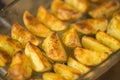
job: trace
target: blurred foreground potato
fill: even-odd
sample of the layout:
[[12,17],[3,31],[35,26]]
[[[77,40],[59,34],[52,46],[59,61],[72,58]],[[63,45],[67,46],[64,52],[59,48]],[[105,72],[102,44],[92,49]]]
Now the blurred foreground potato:
[[101,31],[99,31],[98,33],[97,31],[96,38],[100,43],[101,43],[105,45],[114,51],[117,51],[120,47],[120,42],[111,36]]
[[66,29],[67,27],[63,22],[58,19],[50,13],[47,11],[47,9],[42,6],[40,6],[38,10],[37,17],[39,21],[40,21],[52,30],[55,31],[61,31]]
[[81,21],[82,22],[72,24],[71,26],[77,29],[77,31],[83,34],[88,34],[86,35],[91,34],[96,34],[97,31],[102,30],[100,31],[105,31],[107,27],[108,23],[107,19],[88,19]]
[[27,11],[25,11],[23,16],[23,20],[25,25],[30,32],[35,35],[39,37],[46,37],[50,34],[53,32],[48,29],[48,28],[35,18],[34,18],[32,14],[31,14]]
[[52,11],[55,15],[57,17],[61,20],[66,21],[71,21],[79,19],[82,15],[79,11],[70,5],[65,3],[61,0],[53,0],[52,4],[51,5],[51,9]]
[[25,45],[28,43],[26,42],[31,42],[33,44],[37,46],[41,43],[41,40],[29,32],[25,29],[19,24],[18,23],[14,23],[12,27],[12,31],[11,32],[12,38],[18,40],[20,43],[21,41],[21,43],[25,48]]
[[89,12],[89,15],[93,17],[94,18],[108,18],[112,16],[114,12],[115,12],[119,9],[120,5],[119,1],[115,0],[111,0],[107,1],[103,3],[94,9]]
[[0,46],[1,50],[2,50],[8,53],[8,55],[12,57],[13,55],[14,57],[14,54],[18,51],[22,49],[22,44],[21,46],[20,42],[16,41],[17,40],[12,39],[9,37],[5,35],[0,35]]
[[91,37],[85,36],[83,36],[82,39],[82,44],[84,48],[96,51],[104,53],[111,54],[112,52],[113,51],[109,48],[105,46],[99,42],[95,39]]
[[[88,66],[95,66],[99,64],[103,61],[108,57],[108,54],[100,52],[95,51],[82,48],[78,47],[76,49],[75,47],[74,54],[75,58],[81,63]],[[97,45],[96,44],[96,46],[97,46]]]
[[120,41],[120,10],[119,12],[115,14],[110,22],[110,24],[109,24],[107,29],[107,33]]
[[71,27],[70,29],[65,31],[62,35],[62,40],[64,44],[68,47],[74,47],[72,48],[79,46],[81,47],[81,45],[79,37],[77,31],[76,32],[75,28]]
[[63,64],[57,63],[54,65],[54,71],[59,74],[63,76],[65,79],[70,80],[77,80],[79,78],[80,72],[77,70],[69,66]]
[[18,52],[14,55],[12,59],[12,63],[11,63],[9,68],[8,69],[7,79],[10,80],[25,80],[31,77],[32,73],[32,70],[29,63],[28,59],[25,54],[24,51],[20,51]]
[[44,80],[67,80],[59,74],[51,72],[47,72],[45,73],[44,73],[42,77],[43,79]]
[[52,67],[52,66],[48,60],[46,59],[48,58],[45,58],[39,48],[34,45],[30,43],[28,43],[25,48],[25,53],[27,56],[31,64],[32,69],[37,72],[42,72],[50,70]]
[[69,4],[78,10],[82,13],[85,13],[87,10],[89,6],[88,2],[86,1],[88,0],[65,0],[65,2]]
[[69,67],[70,65],[73,69],[74,68],[80,72],[80,74],[83,74],[89,71],[91,69],[82,64],[78,61],[74,59],[71,57],[70,58],[69,56],[68,61],[67,63]]

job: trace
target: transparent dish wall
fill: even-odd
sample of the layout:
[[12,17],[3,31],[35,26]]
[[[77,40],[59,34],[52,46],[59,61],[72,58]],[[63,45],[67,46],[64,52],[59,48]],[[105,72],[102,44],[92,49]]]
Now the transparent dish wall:
[[[36,16],[37,10],[40,5],[42,5],[49,9],[50,4],[52,0],[17,0],[15,1],[8,5],[9,6],[3,9],[2,10],[0,14],[1,18],[0,16],[0,34],[5,34],[10,35],[10,33],[11,27],[14,22],[18,22],[19,23],[23,26],[24,26],[23,21],[23,12],[26,10],[30,11],[34,16]],[[93,68],[88,72],[85,74],[81,76],[80,76],[79,80],[94,80],[98,78],[100,76],[115,64],[120,60],[120,50],[118,50],[118,51],[109,56],[109,58],[108,58],[103,62],[97,66]],[[4,74],[6,74],[6,72],[2,70],[7,70],[4,68],[0,68],[0,71],[2,71],[0,75],[3,79],[5,76]],[[1,78],[0,80],[2,80]]]

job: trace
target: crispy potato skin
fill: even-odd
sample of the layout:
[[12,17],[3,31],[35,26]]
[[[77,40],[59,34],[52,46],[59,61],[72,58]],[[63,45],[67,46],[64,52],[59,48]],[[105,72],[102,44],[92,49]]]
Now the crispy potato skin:
[[43,55],[39,48],[34,45],[30,43],[28,43],[25,48],[25,53],[30,61],[31,65],[33,70],[37,72],[42,72],[50,70],[52,67],[52,66],[45,56],[43,56]]
[[75,58],[80,62],[85,65],[90,66],[94,66],[99,64],[103,61],[108,57],[108,54],[100,52],[93,51],[91,50],[85,49],[78,47],[76,49],[75,47],[74,54]]
[[23,16],[23,20],[25,25],[30,32],[39,37],[47,37],[48,35],[52,33],[52,31],[50,30],[38,20],[35,18],[34,18],[32,14],[31,14],[27,11],[25,11]]
[[84,13],[86,12],[89,6],[89,4],[87,0],[65,0],[65,2],[69,4],[81,12]]
[[57,63],[54,65],[54,71],[59,74],[63,76],[66,80],[77,80],[78,79],[80,74],[79,71],[69,66],[63,64]]
[[63,42],[66,46],[74,48],[75,47],[80,46],[81,48],[81,45],[79,37],[77,31],[76,32],[75,28],[71,27],[69,30],[65,31],[62,35],[62,40]]
[[65,51],[63,46],[62,45],[58,36],[57,33],[53,33],[49,35],[43,42],[42,47],[46,53],[46,54],[51,60],[59,62],[65,62],[67,59],[67,55]]
[[40,21],[52,30],[55,31],[62,31],[66,29],[67,27],[64,23],[57,18],[47,11],[47,9],[42,6],[40,6],[37,13],[37,17],[39,21]]
[[76,69],[81,73],[79,74],[83,74],[89,71],[91,69],[82,64],[78,61],[74,59],[71,57],[69,57],[68,60],[67,64],[69,65],[67,66],[71,66],[71,67]]
[[120,47],[120,42],[111,36],[105,33],[106,32],[99,31],[98,33],[97,31],[96,38],[97,40],[108,47],[114,51],[117,51]]
[[42,75],[43,79],[44,80],[64,80],[66,79],[59,74],[50,72],[47,72]]
[[26,42],[31,42],[33,44],[37,46],[40,45],[41,41],[41,40],[29,32],[25,29],[19,24],[18,23],[14,23],[12,27],[12,31],[11,32],[12,38],[18,40],[20,43],[21,41],[21,43],[25,48],[25,45],[28,43]]
[[64,21],[71,21],[79,19],[82,15],[78,10],[69,5],[65,3],[61,0],[53,0],[51,5],[51,9],[52,11],[55,15],[57,17],[61,20]]
[[0,46],[1,50],[5,51],[9,54],[8,55],[12,57],[13,55],[14,57],[15,52],[16,52],[22,49],[22,47],[21,43],[13,39],[12,39],[9,37],[5,35],[0,35]]
[[88,20],[84,20],[78,23],[75,23],[71,25],[72,27],[76,28],[77,31],[83,34],[88,34],[86,35],[91,34],[96,34],[97,31],[102,30],[100,31],[105,31],[107,27],[108,23],[107,19],[86,19]]
[[13,56],[11,65],[10,66],[8,69],[7,79],[10,80],[25,80],[31,77],[32,73],[32,69],[31,68],[28,60],[24,52],[25,51],[20,51],[18,52]]
[[112,50],[109,48],[105,46],[99,42],[95,39],[91,37],[85,36],[83,36],[82,39],[82,44],[84,48],[97,51],[100,52],[110,54],[112,53]]
[[115,0],[111,0],[107,1],[97,7],[97,8],[90,11],[89,14],[90,15],[94,18],[108,18],[112,16],[114,12],[116,12],[119,8],[120,4],[119,1]]

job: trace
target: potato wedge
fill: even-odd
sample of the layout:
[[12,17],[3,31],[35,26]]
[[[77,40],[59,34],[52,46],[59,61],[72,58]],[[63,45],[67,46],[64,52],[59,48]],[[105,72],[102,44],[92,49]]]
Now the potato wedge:
[[81,46],[80,40],[77,32],[75,29],[76,28],[71,27],[69,30],[65,31],[62,35],[62,40],[65,45],[69,47],[74,47]]
[[108,18],[112,16],[114,12],[115,12],[119,9],[120,5],[119,1],[115,0],[111,0],[107,1],[103,3],[96,8],[90,11],[89,14],[91,16],[94,18]]
[[71,67],[76,69],[81,73],[79,74],[83,74],[89,71],[91,69],[86,66],[82,64],[78,61],[74,59],[71,57],[69,57],[68,60],[67,64],[69,65],[67,66],[71,66]]
[[111,52],[113,51],[109,48],[105,46],[99,42],[95,39],[91,37],[85,36],[83,36],[82,39],[82,44],[84,48],[97,51],[100,52],[104,53],[102,52],[109,54],[113,53]]
[[116,14],[115,15],[110,22],[110,23],[107,28],[107,33],[120,41],[120,12],[119,12]]
[[42,72],[50,70],[52,67],[52,66],[45,56],[43,56],[43,55],[39,48],[34,45],[30,43],[28,43],[25,48],[25,53],[28,58],[30,61],[32,69],[37,72]]
[[12,59],[12,63],[11,63],[9,68],[8,69],[7,79],[10,80],[25,80],[31,77],[32,73],[32,70],[30,66],[29,61],[24,52],[25,51],[20,51],[18,52],[14,55]]
[[43,42],[42,47],[46,53],[46,54],[51,60],[59,62],[65,62],[67,59],[67,55],[63,46],[62,45],[58,36],[57,33],[53,33],[49,35]]
[[9,55],[4,51],[0,49],[0,67],[6,66],[9,62],[10,64],[11,59]]
[[21,43],[25,48],[25,45],[28,43],[26,42],[31,42],[33,44],[37,46],[41,43],[41,40],[35,36],[25,29],[19,24],[18,23],[14,23],[12,27],[11,35],[13,39],[18,40],[20,43],[21,41]]
[[35,18],[34,18],[32,14],[29,13],[31,12],[25,11],[23,16],[23,20],[25,25],[30,32],[35,35],[39,37],[46,37],[50,34],[53,32],[50,30],[38,20]]
[[63,64],[57,63],[54,65],[54,71],[59,74],[63,76],[65,79],[70,80],[77,80],[78,79],[80,74],[79,71],[69,66]]
[[44,80],[64,80],[66,79],[59,74],[51,72],[47,72],[42,75],[43,79]]
[[89,4],[87,0],[65,0],[65,2],[69,4],[81,12],[84,13],[87,11]]
[[51,5],[51,9],[54,15],[58,18],[63,21],[71,21],[79,19],[81,16],[82,18],[82,13],[81,13],[76,9],[70,5],[65,3],[61,0],[53,0]]
[[83,34],[88,34],[86,35],[91,34],[96,34],[97,31],[102,30],[100,31],[105,31],[107,27],[108,23],[108,20],[106,19],[88,19],[81,21],[82,22],[72,24],[71,26],[75,28],[76,28],[77,31]]
[[10,57],[14,56],[14,54],[18,51],[22,49],[22,44],[19,42],[13,39],[12,39],[6,35],[0,35],[0,47],[2,50],[7,52],[9,56],[12,56]]
[[67,27],[63,22],[58,19],[50,13],[47,11],[47,9],[42,6],[40,6],[37,13],[37,17],[39,21],[40,21],[52,30],[55,31],[61,31],[66,29]]
[[78,47],[76,49],[75,47],[74,54],[75,58],[81,63],[88,66],[95,66],[99,64],[103,61],[108,57],[108,54],[100,52],[95,51],[82,48]]
[[106,32],[99,31],[98,33],[97,31],[96,38],[100,43],[101,43],[105,45],[111,49],[113,50],[111,51],[118,51],[116,50],[120,49],[120,42],[111,36],[105,33]]

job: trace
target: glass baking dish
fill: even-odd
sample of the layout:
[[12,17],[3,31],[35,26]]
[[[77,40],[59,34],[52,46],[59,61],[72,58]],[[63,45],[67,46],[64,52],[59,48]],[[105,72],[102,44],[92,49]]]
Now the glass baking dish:
[[[0,34],[5,34],[10,35],[10,33],[11,27],[14,22],[18,22],[19,23],[23,26],[24,26],[23,21],[23,12],[26,10],[30,11],[34,16],[36,16],[37,10],[40,5],[42,5],[49,9],[50,5],[50,4],[52,0],[14,0],[13,2],[4,8],[0,11]],[[91,69],[91,70],[83,75],[80,76],[79,80],[94,80],[101,76],[104,73],[109,69],[120,60],[120,50],[117,51],[111,55],[104,61],[100,64],[92,68]],[[0,80],[5,80],[6,71],[6,67],[4,68],[0,68],[0,78],[1,76]],[[32,77],[38,76],[37,77],[40,75],[35,73],[35,76]]]

